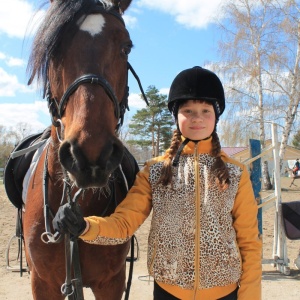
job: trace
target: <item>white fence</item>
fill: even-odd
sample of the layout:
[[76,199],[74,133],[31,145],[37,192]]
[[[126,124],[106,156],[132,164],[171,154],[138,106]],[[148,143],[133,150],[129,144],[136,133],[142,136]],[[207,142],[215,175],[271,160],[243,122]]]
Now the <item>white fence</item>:
[[[258,200],[259,212],[258,216],[259,222],[262,224],[263,211],[275,206],[274,224],[273,256],[273,257],[268,259],[263,257],[261,262],[264,264],[273,264],[277,269],[279,271],[286,275],[290,275],[289,260],[287,254],[286,236],[285,235],[282,224],[281,209],[281,189],[280,168],[280,164],[278,144],[277,125],[272,122],[272,144],[268,147],[264,149],[257,155],[251,158],[244,161],[243,163],[251,166],[251,164],[258,160],[260,166],[260,158],[268,154],[272,151],[273,158],[274,164],[274,172],[273,176],[274,180],[274,192],[266,197]],[[261,178],[257,178],[258,174],[254,174],[254,180],[258,180],[261,181]],[[262,234],[262,228],[260,233]]]

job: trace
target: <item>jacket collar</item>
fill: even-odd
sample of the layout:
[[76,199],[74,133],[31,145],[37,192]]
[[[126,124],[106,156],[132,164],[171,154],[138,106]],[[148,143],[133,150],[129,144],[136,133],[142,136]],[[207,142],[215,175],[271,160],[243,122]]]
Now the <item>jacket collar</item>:
[[[182,151],[182,154],[193,154],[196,148],[198,153],[211,153],[212,149],[212,137],[207,138],[209,139],[202,140],[197,142],[189,141]],[[183,138],[182,136],[182,143],[185,139],[184,136]]]

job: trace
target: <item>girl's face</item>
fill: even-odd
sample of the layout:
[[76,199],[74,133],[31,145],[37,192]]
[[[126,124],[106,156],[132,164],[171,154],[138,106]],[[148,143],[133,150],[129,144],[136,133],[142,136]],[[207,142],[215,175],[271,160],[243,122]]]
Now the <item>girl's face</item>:
[[215,127],[216,118],[214,110],[213,105],[202,101],[196,100],[188,100],[179,108],[178,113],[178,125],[181,132],[183,136],[192,140],[202,140],[209,137],[212,133]]

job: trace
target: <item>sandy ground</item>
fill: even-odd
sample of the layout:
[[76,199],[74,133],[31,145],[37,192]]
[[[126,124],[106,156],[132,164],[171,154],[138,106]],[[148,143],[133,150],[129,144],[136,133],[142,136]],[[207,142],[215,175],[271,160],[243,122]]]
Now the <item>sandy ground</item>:
[[[21,278],[19,273],[7,270],[6,255],[7,245],[10,239],[14,235],[15,229],[15,218],[16,210],[8,200],[5,194],[3,186],[0,181],[0,209],[1,213],[0,218],[0,255],[1,259],[0,276],[0,299],[4,300],[9,299],[20,299],[27,300],[32,299],[30,285],[30,275],[25,272]],[[287,251],[290,262],[290,275],[285,275],[280,272],[270,263],[263,263],[263,276],[262,280],[263,292],[263,300],[300,300],[300,271],[294,266],[293,261],[297,257],[300,246],[300,241],[293,241],[287,240]],[[150,223],[148,219],[138,231],[136,235],[139,243],[139,259],[135,264],[133,278],[129,300],[152,300],[152,295],[153,283],[152,279],[147,276],[146,262],[147,240],[148,232]],[[275,210],[273,207],[263,213],[263,240],[264,248],[263,259],[272,259],[274,214]],[[288,188],[290,182],[290,178],[282,178],[282,197],[283,201],[287,201],[300,200],[300,180],[294,182],[299,186]],[[86,300],[90,300],[94,298],[89,290],[85,288],[84,292]],[[274,191],[262,192],[263,197]],[[10,254],[14,252],[14,242]],[[11,266],[16,264],[13,260]]]

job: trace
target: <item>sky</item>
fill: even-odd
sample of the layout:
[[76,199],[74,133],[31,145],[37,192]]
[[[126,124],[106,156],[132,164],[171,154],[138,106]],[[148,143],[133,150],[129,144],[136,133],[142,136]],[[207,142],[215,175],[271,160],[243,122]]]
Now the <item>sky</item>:
[[[198,65],[203,66],[209,62],[214,62],[218,61],[217,44],[219,38],[216,20],[222,18],[219,8],[226,0],[139,0],[134,0],[124,15],[124,19],[134,45],[134,47],[129,56],[129,61],[138,75],[145,91],[152,84],[163,94],[167,94],[172,81],[177,74],[184,69]],[[41,92],[34,86],[27,86],[28,77],[26,71],[27,63],[30,52],[33,37],[39,22],[43,19],[44,11],[39,9],[44,1],[36,0],[13,0],[3,1],[0,7],[0,125],[12,128],[19,123],[28,123],[34,133],[51,124],[46,101],[42,97]],[[144,102],[139,98],[140,90],[133,76],[129,74],[129,102],[130,112],[126,113],[125,122],[130,121],[130,117],[139,109],[145,107]]]

